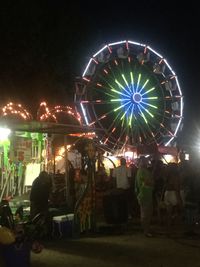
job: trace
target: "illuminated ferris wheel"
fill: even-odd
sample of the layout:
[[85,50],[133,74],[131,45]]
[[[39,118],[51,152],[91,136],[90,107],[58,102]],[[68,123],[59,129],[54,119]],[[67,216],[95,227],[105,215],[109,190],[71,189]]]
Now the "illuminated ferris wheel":
[[144,144],[148,145],[154,143],[158,145],[169,145],[176,137],[182,125],[183,111],[183,97],[177,76],[165,58],[154,50],[150,46],[128,40],[107,44],[94,54],[90,59],[82,75],[82,77],[76,89],[75,102],[79,112],[81,112],[86,124],[89,126],[103,129],[99,136],[102,143],[113,148],[119,148],[125,145],[133,145]]

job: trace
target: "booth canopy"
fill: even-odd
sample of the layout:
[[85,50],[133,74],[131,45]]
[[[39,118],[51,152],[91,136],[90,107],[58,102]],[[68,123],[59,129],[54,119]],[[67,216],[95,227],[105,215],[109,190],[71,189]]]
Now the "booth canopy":
[[92,128],[92,127],[78,125],[70,124],[65,124],[49,122],[33,121],[23,121],[10,119],[2,118],[0,120],[0,127],[6,127],[13,131],[32,132],[52,134],[66,134],[66,135],[75,133],[79,133],[96,132],[101,131],[101,129]]

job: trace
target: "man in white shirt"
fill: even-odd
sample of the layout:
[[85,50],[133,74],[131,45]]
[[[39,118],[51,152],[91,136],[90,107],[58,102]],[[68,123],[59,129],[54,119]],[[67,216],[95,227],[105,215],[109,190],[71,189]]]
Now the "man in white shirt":
[[128,216],[131,216],[131,218],[133,213],[132,209],[132,205],[131,205],[133,197],[133,192],[131,192],[130,185],[131,173],[131,169],[126,166],[126,160],[125,158],[121,158],[120,162],[120,166],[116,167],[113,171],[113,178],[115,178],[116,189],[120,189],[122,192],[120,193],[124,194],[126,203],[127,210],[128,212]]
[[130,188],[130,184],[129,180],[131,177],[131,169],[129,169],[126,165],[126,160],[125,158],[121,158],[120,163],[121,163],[120,166],[116,167],[113,171],[113,176],[116,180],[116,188],[121,189],[125,189],[125,190]]

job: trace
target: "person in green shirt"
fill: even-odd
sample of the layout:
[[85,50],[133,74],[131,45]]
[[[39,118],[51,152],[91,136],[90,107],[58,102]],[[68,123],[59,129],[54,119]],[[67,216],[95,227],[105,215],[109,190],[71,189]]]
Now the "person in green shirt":
[[138,170],[137,171],[135,183],[135,187],[137,198],[140,208],[140,213],[141,221],[143,228],[145,236],[150,237],[152,237],[152,234],[150,232],[150,225],[152,216],[153,208],[153,179],[152,172],[148,169],[147,165],[148,165],[147,159],[145,157],[141,157],[139,160]]

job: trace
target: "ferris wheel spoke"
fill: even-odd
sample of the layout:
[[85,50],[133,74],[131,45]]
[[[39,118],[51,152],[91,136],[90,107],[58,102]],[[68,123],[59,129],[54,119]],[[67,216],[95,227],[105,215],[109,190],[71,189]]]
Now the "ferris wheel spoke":
[[[131,93],[132,92],[125,90],[127,89],[123,86],[121,84],[117,79],[115,79],[115,83],[120,87],[118,88],[122,88],[124,92],[125,91],[130,97]],[[123,95],[127,96],[126,95],[126,94],[123,93]]]
[[149,79],[147,79],[141,88],[139,92],[140,94],[142,91],[148,83],[149,81]]
[[[110,130],[113,134],[114,129],[118,128],[117,127],[117,125],[121,124],[123,127],[123,120],[121,123],[121,118],[119,121],[118,119],[120,116],[122,112],[118,113],[118,114],[112,122],[108,129],[109,132]],[[119,123],[115,124],[116,120],[118,122]]]
[[102,140],[104,144],[108,143],[109,142],[114,142],[115,144],[119,141],[116,142],[116,138],[113,137],[112,133],[113,133],[115,129],[114,127],[112,131],[107,131],[106,137],[105,135],[104,138]]
[[136,92],[134,84],[134,78],[132,70],[130,73],[131,81],[132,92],[135,93]]
[[111,102],[118,102],[118,100],[114,99],[116,100],[106,100],[96,99],[94,100],[90,100],[84,101],[84,100],[79,103],[84,104],[86,104],[91,106],[93,105],[97,106],[102,105],[110,105],[114,104]]
[[141,73],[139,73],[136,87],[136,94],[138,91],[138,87],[140,83],[141,77]]
[[[124,94],[124,93],[117,90],[112,87],[111,90],[111,91],[123,96],[127,97],[127,94]],[[129,94],[129,96],[130,96],[130,95]]]
[[[115,115],[115,109],[113,109],[108,112],[101,114],[103,115],[98,114],[100,115],[96,118],[97,119],[93,121],[89,124],[90,126],[100,121],[100,120],[107,119],[109,114],[110,116],[113,112]],[[117,118],[119,117],[121,113],[118,113],[118,114],[113,121],[113,123],[116,119]]]
[[[122,127],[124,125],[126,116],[130,109],[131,107],[131,103],[123,114],[121,118],[120,119],[122,122]],[[133,113],[132,114],[133,110],[133,108],[132,106],[131,117]]]
[[124,74],[120,75],[122,76],[124,81],[125,81],[126,85],[129,90],[129,93],[127,92],[129,95],[133,93],[132,92],[129,84],[126,79]]
[[108,113],[103,114],[100,116],[95,120],[94,120],[88,124],[90,125],[88,126],[91,126],[100,121],[104,119],[106,119],[108,114],[112,112],[108,112]]
[[[144,136],[147,136],[147,133],[149,133],[149,135],[151,138],[152,139],[156,138],[155,137],[155,133],[154,132],[150,127],[151,124],[146,124],[146,126],[144,130],[144,127],[139,123],[141,131]],[[146,131],[145,129],[146,129],[148,130]]]
[[133,117],[134,111],[134,105],[131,105],[133,106],[129,106],[131,107],[131,111],[130,115],[128,119],[128,124],[131,128],[132,124]]
[[[139,103],[138,107],[139,107],[141,108],[153,118],[154,116],[154,114],[158,114],[159,111],[158,110],[157,106],[150,104],[146,103],[148,102],[141,101],[141,103]],[[152,112],[149,111],[152,110]]]
[[[162,114],[157,110],[155,115],[153,114],[147,109],[142,105],[139,106],[147,113],[151,116],[151,119],[152,117],[154,122],[155,120],[155,124],[158,125],[160,124],[159,120],[157,118],[155,118],[159,116],[161,118],[165,115]],[[154,125],[149,121],[147,122],[151,125]],[[156,117],[154,116],[156,115]]]
[[[123,130],[121,132],[120,136],[118,138],[114,148],[115,148],[118,143],[119,143],[122,138],[123,135],[125,134],[126,130],[124,127]],[[121,142],[123,142],[122,140]]]
[[[151,128],[155,129],[155,127],[151,121],[147,121],[147,120],[144,114],[141,110],[140,108],[141,114],[144,120],[146,119],[145,124],[146,122],[146,127],[150,133],[152,137],[153,136],[154,138],[154,135],[152,129],[149,127],[153,127]],[[159,125],[157,120],[155,118],[154,120],[156,123],[156,125]],[[145,111],[147,111],[146,109]]]
[[139,105],[138,107],[140,111],[141,115],[147,125],[148,122],[145,116],[140,107]]
[[141,133],[146,139],[146,134],[143,124],[142,125],[141,121],[138,120],[137,122],[137,126],[138,138],[141,143],[141,140],[140,139],[142,138]]
[[[104,82],[108,85],[103,87],[110,92],[110,91],[120,95],[122,95],[126,97],[128,95],[121,92],[121,91],[116,89],[110,82],[106,81]],[[108,91],[105,91],[101,92],[103,91],[99,89],[98,92],[99,92],[108,96],[109,96],[114,99],[115,97],[116,96],[112,94],[107,92]],[[129,91],[128,94],[129,95],[130,95]]]
[[[144,97],[141,99],[146,100],[158,100],[158,97],[156,96],[151,96],[153,97],[148,97],[144,98]],[[161,99],[161,98],[160,97],[160,99]]]
[[158,107],[156,106],[143,101],[140,102],[145,105],[146,105],[155,109],[158,109]]
[[141,93],[142,97],[147,94],[155,90],[157,88],[153,87],[143,93],[142,95]]
[[[120,87],[118,88],[121,88],[128,94],[132,93],[131,92],[131,90],[128,83],[126,78],[124,74],[123,75],[123,71],[119,70],[118,72],[120,73],[118,75],[114,74],[114,72],[112,71],[112,76],[113,84],[117,83],[116,84]],[[117,80],[119,79],[116,77],[121,76],[123,79],[124,84],[125,82],[125,86],[123,86],[121,82]],[[112,85],[108,85],[112,88],[115,86]],[[111,69],[112,70],[112,69],[109,64],[109,69]],[[104,78],[104,79],[106,82],[108,81]],[[126,89],[126,85],[128,89],[127,91]],[[108,74],[107,70],[106,73],[107,74]]]
[[[108,134],[111,130],[112,134],[117,127],[116,122],[118,120],[118,124],[120,124],[120,119],[119,121],[118,118],[121,114],[121,112],[119,112],[114,118],[113,120],[112,118],[112,122],[107,130],[105,128],[105,130],[107,133]],[[97,118],[96,116],[96,120],[92,121],[90,124],[90,126],[95,125],[93,124],[98,123],[102,120],[108,120],[108,116],[111,115],[112,112],[113,114],[114,110],[112,110],[108,112],[98,116]]]
[[140,103],[140,108],[142,108],[145,112],[149,114],[151,118],[154,118],[154,115],[146,108],[141,104]]
[[171,137],[175,136],[168,128],[161,123],[160,124],[160,125],[163,129],[167,131],[167,132],[170,136]]

